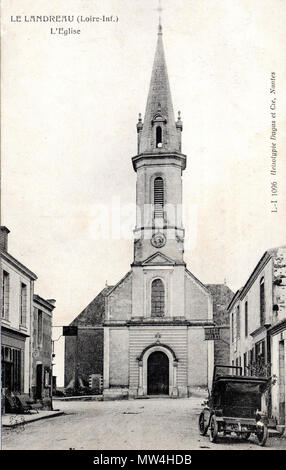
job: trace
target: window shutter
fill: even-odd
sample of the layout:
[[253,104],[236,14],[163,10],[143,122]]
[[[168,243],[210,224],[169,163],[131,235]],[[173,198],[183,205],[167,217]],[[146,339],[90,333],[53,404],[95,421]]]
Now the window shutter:
[[164,188],[163,179],[159,177],[154,179],[154,214],[155,218],[163,218],[164,197]]
[[27,312],[27,287],[25,284],[21,283],[20,300],[20,322],[22,326],[26,326]]

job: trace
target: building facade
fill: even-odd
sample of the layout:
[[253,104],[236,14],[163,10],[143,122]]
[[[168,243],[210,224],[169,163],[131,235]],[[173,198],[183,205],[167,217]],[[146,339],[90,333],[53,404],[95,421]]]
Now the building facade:
[[119,396],[131,397],[160,394],[175,397],[186,397],[197,387],[206,387],[210,382],[213,368],[214,352],[213,341],[205,341],[204,328],[213,325],[213,300],[211,292],[187,268],[184,259],[184,229],[182,221],[182,176],[188,159],[182,152],[181,137],[183,126],[179,112],[175,121],[162,38],[162,28],[159,24],[158,36],[144,121],[140,114],[137,126],[138,145],[137,154],[131,159],[136,176],[136,223],[134,231],[134,258],[129,272],[114,286],[106,287],[71,324],[79,326],[78,337],[66,337],[65,368],[65,385],[69,386],[76,377],[86,387],[91,374],[103,374],[103,393],[106,398]]
[[230,365],[230,337],[229,318],[229,314],[227,308],[230,302],[233,297],[233,293],[229,287],[225,284],[207,284],[206,287],[210,292],[212,296],[213,300],[213,320],[215,328],[219,330],[219,339],[214,341],[214,365]]
[[46,300],[37,295],[33,295],[33,324],[32,347],[31,389],[32,395],[35,399],[43,401],[43,404],[47,407],[51,406],[52,388],[52,313],[55,307],[55,300]]
[[241,366],[245,375],[261,375],[268,376],[272,375],[271,400],[269,404],[269,412],[279,424],[285,424],[285,345],[286,297],[286,287],[285,283],[286,273],[286,246],[267,250],[260,260],[244,286],[235,294],[228,308],[230,323],[230,358],[233,365]]
[[[106,295],[112,287],[105,287],[75,319],[70,326],[77,326],[78,330],[77,336],[65,337],[65,378],[64,382],[67,393],[74,394],[79,387],[83,394],[89,388],[89,381],[92,376],[97,376],[101,383],[99,388],[96,392],[102,393],[103,363],[104,324],[105,318],[105,301]],[[91,389],[88,393],[95,392],[95,390]]]
[[1,365],[2,387],[10,392],[19,392],[30,393],[31,382],[31,378],[30,374],[32,361],[31,354],[31,337],[33,321],[33,304],[34,282],[37,278],[35,274],[8,253],[8,236],[9,230],[2,226],[0,231],[1,237],[0,243],[1,257],[1,283],[2,287],[1,292]]
[[8,238],[9,230],[3,225],[0,229],[1,279],[1,386],[3,395],[12,393],[29,394],[31,398],[38,400],[47,408],[51,408],[51,384],[52,362],[52,312],[55,307],[55,300],[46,300],[34,294],[34,284],[37,276],[25,266],[8,253]]

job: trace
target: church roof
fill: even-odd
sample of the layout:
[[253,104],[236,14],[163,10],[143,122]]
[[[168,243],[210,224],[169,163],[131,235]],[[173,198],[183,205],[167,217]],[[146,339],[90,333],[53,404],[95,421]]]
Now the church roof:
[[228,295],[232,295],[233,297],[233,291],[225,284],[205,284],[205,285],[207,288],[212,294],[213,295],[217,296]]
[[109,290],[108,291],[105,295],[107,296],[113,292],[116,288],[122,284],[125,280],[126,279],[131,275],[131,271],[132,270],[128,271],[126,275],[122,278],[120,279],[118,283],[113,286],[110,286]]
[[159,24],[158,37],[150,84],[142,133],[140,141],[139,153],[154,151],[154,145],[152,145],[152,138],[153,134],[152,130],[154,119],[164,120],[166,124],[164,131],[166,140],[165,151],[171,152],[174,151],[180,151],[179,142],[175,121],[166,63],[162,35],[162,26]]
[[227,308],[230,302],[233,297],[233,292],[227,285],[223,284],[206,284],[206,288],[209,290],[212,295],[213,301],[213,318],[215,325],[228,325],[228,313]]
[[186,273],[188,274],[190,278],[198,284],[201,288],[203,290],[209,294],[210,294],[210,292],[207,288],[205,284],[204,284],[190,271],[186,268],[185,269]]
[[71,325],[84,326],[97,326],[102,324],[105,319],[105,298],[108,293],[112,290],[113,286],[107,286],[96,296],[78,316],[72,321]]

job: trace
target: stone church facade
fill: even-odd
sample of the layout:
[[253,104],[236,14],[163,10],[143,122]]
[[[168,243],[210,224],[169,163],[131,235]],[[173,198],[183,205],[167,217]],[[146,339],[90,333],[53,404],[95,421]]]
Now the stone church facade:
[[137,154],[131,160],[137,177],[136,188],[137,213],[134,234],[134,258],[129,272],[114,286],[105,288],[71,324],[79,327],[77,338],[66,337],[65,364],[65,386],[73,381],[75,367],[84,382],[89,374],[103,374],[103,393],[106,398],[154,395],[165,395],[173,397],[187,397],[195,387],[207,387],[212,375],[214,359],[214,341],[204,341],[204,328],[213,325],[213,299],[211,291],[188,270],[184,261],[184,228],[182,222],[182,176],[188,158],[182,153],[181,142],[182,124],[180,113],[175,121],[164,53],[161,26],[159,26],[156,50],[144,120],[140,116],[137,125],[138,143]]

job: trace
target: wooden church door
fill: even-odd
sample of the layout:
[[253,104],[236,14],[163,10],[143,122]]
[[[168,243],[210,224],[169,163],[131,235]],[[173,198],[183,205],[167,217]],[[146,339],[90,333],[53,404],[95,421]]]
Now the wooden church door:
[[166,354],[160,351],[156,351],[149,355],[147,366],[147,395],[154,395],[169,394],[169,360]]

